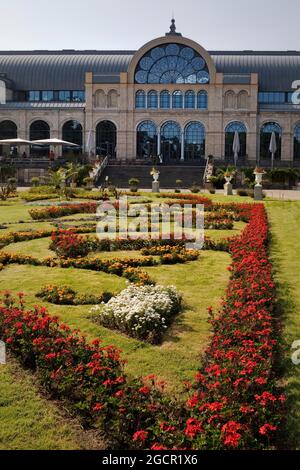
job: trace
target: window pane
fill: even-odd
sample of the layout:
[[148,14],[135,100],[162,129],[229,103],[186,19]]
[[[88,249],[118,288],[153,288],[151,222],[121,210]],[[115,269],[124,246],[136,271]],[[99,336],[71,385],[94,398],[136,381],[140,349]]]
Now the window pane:
[[42,101],[53,101],[54,96],[54,92],[52,91],[42,91]]
[[185,95],[185,108],[190,109],[194,109],[195,107],[195,93],[192,91],[187,91]]
[[71,92],[69,91],[59,91],[59,101],[68,102],[70,102],[71,98]]
[[40,91],[29,91],[27,97],[28,101],[40,101]]
[[148,100],[147,102],[148,108],[157,108],[158,106],[158,97],[157,93],[158,92],[152,91],[148,93]]
[[183,96],[181,92],[182,91],[175,91],[173,94],[173,100],[172,107],[176,109],[184,107],[183,106]]
[[72,101],[75,102],[84,102],[85,98],[85,92],[83,91],[72,91]]
[[162,91],[160,95],[160,108],[165,109],[169,109],[171,101],[170,94],[168,91]]
[[206,91],[200,91],[198,94],[198,101],[197,105],[198,109],[207,109],[208,105],[208,96]]
[[145,108],[146,106],[146,100],[144,91],[138,91],[137,93],[136,91],[135,107],[138,108]]

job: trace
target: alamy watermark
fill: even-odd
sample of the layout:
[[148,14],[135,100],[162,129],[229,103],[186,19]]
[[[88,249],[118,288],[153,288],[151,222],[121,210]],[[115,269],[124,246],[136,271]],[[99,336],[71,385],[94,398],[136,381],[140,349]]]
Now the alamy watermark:
[[295,90],[292,94],[291,100],[294,105],[300,105],[300,80],[297,80],[292,83],[292,89]]
[[106,201],[100,204],[97,209],[97,235],[100,240],[107,239],[135,240],[138,239],[159,240],[166,241],[171,240],[184,241],[187,249],[195,249],[199,250],[203,248],[205,239],[204,234],[204,205],[200,204],[171,204],[161,203],[135,204],[129,205],[127,197],[122,197],[114,203]]
[[294,351],[291,358],[294,365],[300,365],[300,340],[298,340],[293,342],[291,349]]
[[0,365],[5,365],[6,363],[6,346],[4,342],[0,340]]

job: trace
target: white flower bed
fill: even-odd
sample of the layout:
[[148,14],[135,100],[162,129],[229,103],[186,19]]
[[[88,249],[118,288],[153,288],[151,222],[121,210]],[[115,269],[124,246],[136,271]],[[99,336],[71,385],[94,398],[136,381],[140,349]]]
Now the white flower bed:
[[158,343],[174,316],[180,311],[182,298],[175,287],[151,286],[138,286],[132,285],[113,298],[101,309],[97,306],[91,310],[91,313],[97,313],[97,319],[103,326],[118,330],[136,338],[148,341],[152,343]]

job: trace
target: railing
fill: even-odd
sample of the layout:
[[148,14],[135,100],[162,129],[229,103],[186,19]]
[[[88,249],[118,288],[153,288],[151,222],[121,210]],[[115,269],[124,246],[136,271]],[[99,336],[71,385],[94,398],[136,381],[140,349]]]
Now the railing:
[[207,157],[205,169],[203,177],[203,185],[204,183],[204,186],[207,181],[208,168],[209,164],[209,160]]
[[96,184],[99,178],[100,178],[104,171],[107,167],[109,163],[109,158],[107,155],[104,160],[103,160],[101,164],[99,163],[95,166],[91,173],[91,179],[92,177],[94,181]]

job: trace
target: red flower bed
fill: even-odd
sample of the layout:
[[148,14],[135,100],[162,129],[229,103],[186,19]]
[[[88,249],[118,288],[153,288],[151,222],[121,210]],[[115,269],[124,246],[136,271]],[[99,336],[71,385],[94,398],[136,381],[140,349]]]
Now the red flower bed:
[[95,214],[99,203],[81,203],[79,204],[66,204],[59,206],[54,206],[46,207],[39,209],[33,209],[29,210],[30,216],[35,220],[54,219],[65,216],[81,213]]
[[117,406],[116,393],[122,389],[125,379],[122,373],[122,364],[118,350],[113,347],[101,347],[98,340],[89,344],[81,334],[60,323],[57,318],[49,315],[44,308],[36,308],[30,311],[24,310],[22,297],[20,307],[13,306],[8,293],[4,302],[5,306],[0,307],[0,336],[8,344],[11,351],[20,358],[23,364],[38,371],[42,384],[56,396],[60,398],[67,398],[79,410],[85,414],[91,414],[95,406],[100,403],[109,408]]
[[[230,249],[234,262],[230,268],[232,276],[220,314],[216,317],[212,316],[213,336],[204,358],[204,367],[197,375],[194,383],[189,385],[193,393],[187,403],[191,415],[186,424],[186,429],[182,431],[188,440],[182,440],[184,447],[196,449],[251,449],[272,448],[283,417],[283,405],[285,398],[277,387],[274,369],[274,359],[281,328],[275,314],[275,287],[272,275],[272,266],[268,258],[268,224],[264,205],[254,205],[247,208],[250,221],[240,237],[231,242]],[[153,445],[170,449],[170,443],[175,441],[177,446],[179,441],[178,429],[172,440],[169,434],[163,434]]]

